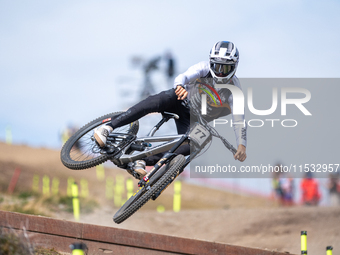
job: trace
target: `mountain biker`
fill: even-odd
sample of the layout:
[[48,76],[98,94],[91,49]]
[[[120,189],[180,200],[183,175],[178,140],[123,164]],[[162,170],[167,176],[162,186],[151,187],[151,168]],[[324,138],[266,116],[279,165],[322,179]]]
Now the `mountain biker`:
[[[95,131],[94,136],[100,147],[105,147],[107,136],[116,128],[130,123],[152,112],[170,112],[178,114],[180,119],[175,119],[178,134],[185,134],[190,126],[190,110],[183,104],[183,100],[188,97],[192,105],[200,105],[200,97],[190,94],[192,87],[189,83],[199,79],[211,78],[214,83],[228,84],[232,84],[241,89],[239,81],[235,74],[239,60],[239,53],[237,48],[232,42],[224,41],[218,41],[212,48],[209,55],[209,61],[203,61],[190,67],[187,71],[177,76],[174,81],[174,88],[149,97],[130,108],[125,112],[113,117],[110,123],[100,127]],[[207,110],[209,118],[206,120],[210,121],[217,117],[225,116],[232,113],[233,103],[233,98],[231,92],[227,89],[216,89],[222,100],[222,105],[217,106],[208,102]],[[234,156],[235,160],[243,162],[246,158],[246,127],[244,119],[244,115],[232,115],[237,145],[237,151]],[[144,165],[154,165],[163,155],[157,154],[135,162],[134,170],[138,173],[141,179],[146,173]],[[186,155],[190,155],[190,149],[189,145],[185,145],[177,149],[176,153]]]

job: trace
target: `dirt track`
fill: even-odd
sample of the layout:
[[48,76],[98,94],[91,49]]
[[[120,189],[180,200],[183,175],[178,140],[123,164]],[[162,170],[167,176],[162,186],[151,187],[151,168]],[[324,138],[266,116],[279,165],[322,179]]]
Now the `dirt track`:
[[[0,190],[4,191],[13,172],[15,167],[21,167],[22,171],[17,187],[23,190],[31,188],[31,179],[34,173],[41,175],[46,174],[51,177],[58,176],[61,180],[61,189],[65,189],[66,178],[71,175],[77,180],[85,177],[89,182],[91,196],[101,203],[101,207],[91,214],[81,216],[81,222],[118,227],[135,230],[220,242],[251,247],[266,248],[281,251],[287,251],[296,254],[300,254],[300,230],[308,230],[308,248],[309,254],[325,254],[325,247],[331,244],[334,248],[334,255],[340,252],[340,208],[312,207],[308,208],[304,207],[278,208],[269,201],[259,198],[239,196],[227,192],[199,187],[183,183],[183,210],[178,213],[171,212],[172,191],[171,187],[156,201],[150,203],[125,222],[119,225],[113,223],[112,217],[116,209],[112,207],[112,202],[105,199],[104,182],[96,180],[95,169],[83,171],[72,171],[67,169],[61,164],[58,151],[43,149],[35,149],[24,146],[9,146],[0,142],[0,167],[2,175],[0,177]],[[57,212],[52,217],[72,220],[72,214]],[[112,176],[123,171],[115,169],[106,169],[106,176]],[[158,213],[154,210],[158,204],[163,204],[167,210],[163,213]]]

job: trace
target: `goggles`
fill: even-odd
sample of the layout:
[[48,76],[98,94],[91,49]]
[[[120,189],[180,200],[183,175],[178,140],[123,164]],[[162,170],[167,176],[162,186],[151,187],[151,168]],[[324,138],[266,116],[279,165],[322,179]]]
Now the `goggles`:
[[214,73],[218,76],[221,77],[225,77],[227,76],[235,70],[235,65],[233,64],[225,64],[215,63],[211,63],[211,68]]

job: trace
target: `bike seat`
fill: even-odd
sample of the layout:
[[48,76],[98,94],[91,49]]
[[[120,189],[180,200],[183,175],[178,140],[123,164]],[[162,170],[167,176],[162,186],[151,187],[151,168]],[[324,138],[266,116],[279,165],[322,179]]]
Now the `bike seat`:
[[168,112],[162,112],[162,116],[166,118],[171,119],[169,118],[179,119],[179,116],[176,114]]

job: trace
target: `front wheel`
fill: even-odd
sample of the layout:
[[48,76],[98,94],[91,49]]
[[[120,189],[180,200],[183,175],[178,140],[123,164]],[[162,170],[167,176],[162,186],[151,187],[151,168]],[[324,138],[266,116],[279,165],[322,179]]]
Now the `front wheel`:
[[[114,113],[108,114],[98,118],[92,121],[78,130],[77,132],[72,135],[62,148],[61,153],[61,160],[64,165],[69,168],[73,170],[78,170],[90,168],[100,164],[108,160],[108,154],[101,154],[101,149],[95,141],[93,136],[94,132],[94,129],[111,121],[111,118],[117,116],[122,112],[116,112]],[[139,127],[139,123],[140,122],[136,121],[129,124],[116,129],[113,131],[114,133],[137,134]]]
[[[185,157],[182,155],[177,155],[171,162],[166,165],[164,170],[165,174],[156,181],[152,177],[149,181],[153,186],[145,186],[139,189],[134,195],[129,198],[126,202],[116,213],[113,218],[114,222],[119,224],[128,218],[144,205],[148,201],[159,192],[161,192],[177,177],[185,163]],[[163,170],[161,168],[159,171]]]

